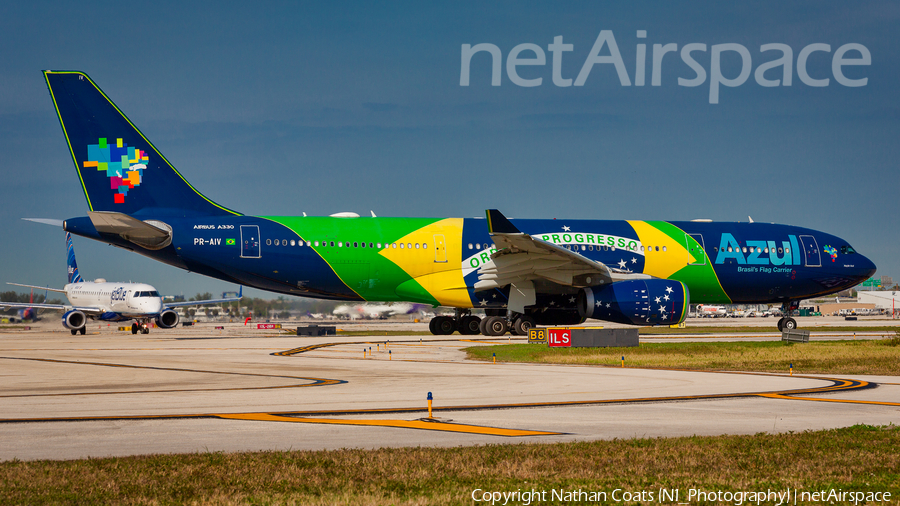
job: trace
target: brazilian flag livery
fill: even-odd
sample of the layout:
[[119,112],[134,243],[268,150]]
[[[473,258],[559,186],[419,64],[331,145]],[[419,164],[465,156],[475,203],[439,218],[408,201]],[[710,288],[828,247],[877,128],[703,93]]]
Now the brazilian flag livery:
[[571,220],[508,220],[496,211],[488,212],[488,219],[419,218],[247,216],[215,203],[196,190],[85,73],[74,71],[45,71],[45,76],[89,209],[88,216],[66,220],[65,229],[71,233],[114,244],[183,269],[279,293],[342,300],[373,301],[406,301],[461,309],[480,308],[495,312],[518,310],[549,323],[596,318],[640,324],[668,324],[684,320],[690,303],[787,303],[844,289],[870,277],[876,267],[841,238],[814,230],[776,224],[651,221]]

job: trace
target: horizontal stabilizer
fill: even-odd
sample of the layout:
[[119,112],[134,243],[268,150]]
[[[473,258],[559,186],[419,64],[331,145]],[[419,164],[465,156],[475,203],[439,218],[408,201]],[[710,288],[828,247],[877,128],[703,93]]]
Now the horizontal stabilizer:
[[63,220],[52,219],[32,218],[22,218],[23,220],[28,221],[59,227],[63,227]]
[[89,217],[98,232],[118,235],[124,239],[147,249],[155,250],[164,248],[171,243],[171,232],[122,213],[110,212],[88,212]]

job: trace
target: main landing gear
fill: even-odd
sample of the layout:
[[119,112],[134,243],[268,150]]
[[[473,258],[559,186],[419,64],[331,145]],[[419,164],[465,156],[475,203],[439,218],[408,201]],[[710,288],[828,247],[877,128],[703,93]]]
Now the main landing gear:
[[778,320],[777,327],[779,331],[792,330],[797,329],[797,322],[791,316],[793,311],[799,307],[799,303],[795,301],[793,302],[787,302],[782,304],[782,311],[786,316]]
[[527,336],[529,330],[536,325],[535,320],[529,316],[515,313],[511,316],[489,315],[482,319],[473,315],[466,309],[456,309],[456,316],[438,316],[432,319],[429,325],[429,329],[433,335],[449,335],[456,331],[463,335],[503,336],[508,332],[513,335]]
[[81,335],[85,335],[86,333],[86,326],[83,326],[78,329],[71,329],[71,335],[75,335],[79,333],[79,331]]
[[469,310],[460,309],[456,309],[456,315],[452,317],[448,316],[438,316],[432,319],[429,325],[429,329],[433,335],[449,335],[456,331],[463,335],[475,335],[479,334],[479,326],[482,321],[479,317],[470,314]]

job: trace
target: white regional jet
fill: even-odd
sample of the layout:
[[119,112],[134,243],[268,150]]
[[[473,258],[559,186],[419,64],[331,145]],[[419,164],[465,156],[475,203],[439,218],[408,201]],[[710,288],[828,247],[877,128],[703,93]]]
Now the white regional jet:
[[64,293],[71,305],[0,302],[0,307],[25,307],[55,309],[63,310],[62,323],[74,335],[80,331],[83,336],[86,332],[86,323],[88,318],[111,322],[117,322],[134,320],[132,327],[132,335],[139,331],[145,334],[149,333],[149,324],[153,319],[160,328],[172,328],[178,325],[179,316],[172,308],[177,307],[237,301],[242,298],[242,292],[236,297],[208,300],[171,303],[163,303],[157,290],[149,284],[137,283],[111,283],[101,278],[89,283],[80,276],[76,263],[71,235],[66,233],[69,284],[62,289],[58,289],[13,283],[7,284]]

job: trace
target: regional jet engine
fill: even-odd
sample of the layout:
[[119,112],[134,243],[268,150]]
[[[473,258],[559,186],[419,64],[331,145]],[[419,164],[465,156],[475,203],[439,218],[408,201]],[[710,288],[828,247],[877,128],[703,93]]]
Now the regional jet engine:
[[72,330],[78,330],[85,326],[86,320],[86,315],[82,312],[77,310],[73,310],[63,314],[62,319],[63,326],[67,329]]
[[179,317],[177,313],[171,309],[166,309],[159,314],[156,318],[156,323],[158,327],[167,329],[175,327],[179,322]]

